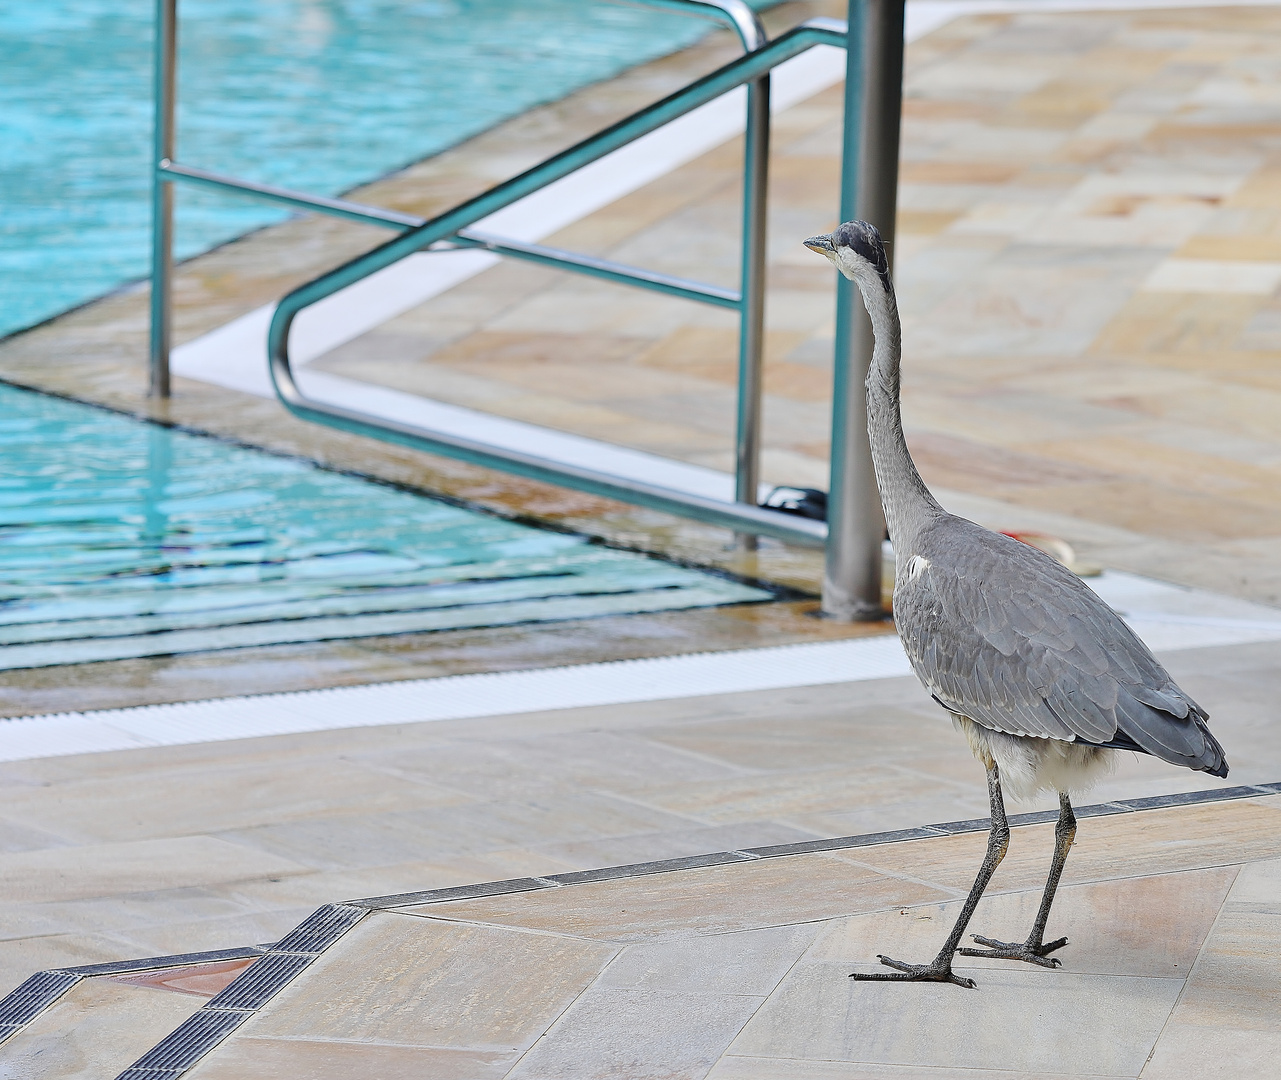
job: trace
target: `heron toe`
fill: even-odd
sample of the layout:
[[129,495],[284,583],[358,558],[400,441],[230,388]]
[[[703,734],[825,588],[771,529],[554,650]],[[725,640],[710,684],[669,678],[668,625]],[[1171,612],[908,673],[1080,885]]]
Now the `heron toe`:
[[1061,967],[1061,960],[1046,955],[1068,944],[1066,936],[1049,943],[1039,944],[1030,942],[1018,943],[1007,943],[977,935],[971,935],[974,941],[986,947],[981,949],[965,948],[957,950],[961,955],[992,958],[1019,960],[1049,968]]
[[895,973],[852,973],[849,978],[864,981],[924,981],[947,982],[966,988],[973,989],[977,986],[973,980],[955,974],[951,969],[950,964],[942,963],[936,959],[933,963],[924,965],[909,964],[878,954],[878,959],[882,964],[897,969]]

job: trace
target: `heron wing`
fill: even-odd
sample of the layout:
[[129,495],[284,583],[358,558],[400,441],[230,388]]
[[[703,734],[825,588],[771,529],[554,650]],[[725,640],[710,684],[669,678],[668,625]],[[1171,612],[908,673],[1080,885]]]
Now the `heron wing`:
[[922,562],[907,565],[896,586],[894,615],[905,650],[919,678],[943,706],[988,728],[1012,734],[1138,748],[1174,763],[1216,771],[1224,767],[1222,751],[1205,726],[1206,713],[1176,685],[1145,645],[1109,606],[1071,572],[1040,551],[959,518],[946,517],[923,532],[916,542]]

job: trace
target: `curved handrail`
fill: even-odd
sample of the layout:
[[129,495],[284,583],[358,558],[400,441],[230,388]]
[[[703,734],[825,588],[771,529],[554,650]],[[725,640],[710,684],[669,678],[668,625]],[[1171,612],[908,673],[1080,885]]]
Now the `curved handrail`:
[[829,20],[814,19],[797,26],[757,51],[743,55],[699,80],[514,177],[359,256],[286,294],[278,303],[269,331],[268,344],[273,379],[279,374],[290,378],[287,338],[292,321],[300,311],[511,204],[764,73],[820,43],[845,48],[845,35]]
[[823,546],[827,532],[825,524],[741,503],[730,504],[671,489],[564,464],[438,432],[432,432],[306,397],[297,385],[289,355],[288,335],[293,321],[301,310],[443,239],[745,83],[758,78],[785,61],[819,44],[846,47],[844,27],[830,19],[808,21],[676,92],[524,172],[288,293],[278,304],[268,332],[268,351],[271,377],[279,399],[291,413],[303,419],[547,481],[732,528],[750,527],[753,532],[811,546]]
[[[153,73],[155,113],[152,171],[152,234],[149,362],[151,395],[163,398],[171,396],[170,373],[173,223],[172,184],[177,181],[243,194],[307,211],[315,211],[369,224],[394,227],[414,227],[423,223],[419,218],[380,208],[255,182],[174,161],[175,110],[177,67],[177,0],[158,0]],[[723,22],[736,32],[745,51],[752,52],[768,42],[768,36],[756,11],[744,0],[616,0],[621,3],[675,11],[685,15]]]
[[719,12],[727,23],[736,31],[745,50],[749,52],[758,50],[769,41],[758,13],[744,0],[622,0],[632,3],[678,11],[683,14],[718,19],[716,14],[689,11],[691,4],[712,8]]

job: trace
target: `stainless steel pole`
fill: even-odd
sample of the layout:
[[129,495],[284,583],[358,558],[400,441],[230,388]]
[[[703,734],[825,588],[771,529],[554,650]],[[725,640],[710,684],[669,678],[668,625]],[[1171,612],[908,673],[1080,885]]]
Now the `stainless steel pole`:
[[177,0],[157,0],[154,57],[154,147],[152,167],[152,224],[150,323],[150,395],[167,399],[170,395],[169,353],[171,337],[173,209],[172,185],[160,170],[172,160],[174,152],[174,126]]
[[[872,350],[872,329],[854,284],[837,274],[838,285],[828,535],[821,607],[826,616],[847,621],[868,621],[881,618],[881,546],[884,534],[884,518],[870,456],[864,386]],[[845,93],[845,121],[840,220],[863,219],[877,226],[888,244],[892,261],[896,206],[902,97],[904,0],[850,0]]]
[[[767,75],[748,84],[744,172],[740,322],[735,474],[735,501],[755,506],[758,501],[762,385],[763,380],[764,309],[767,242],[767,200],[770,126],[770,79]],[[750,550],[757,546],[756,536],[739,534],[739,545]]]

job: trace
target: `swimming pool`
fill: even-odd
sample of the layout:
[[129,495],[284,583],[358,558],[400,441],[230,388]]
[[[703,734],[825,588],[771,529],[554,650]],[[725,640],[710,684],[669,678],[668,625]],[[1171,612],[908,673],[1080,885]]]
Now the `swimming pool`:
[[602,547],[581,536],[547,531],[301,462],[130,419],[99,409],[0,384],[0,670],[276,644],[698,607],[773,599],[765,589],[640,554]]
[[[592,0],[180,0],[179,159],[247,178],[328,194],[337,193],[455,144],[509,117],[694,41],[711,26],[700,19]],[[0,336],[29,326],[147,273],[150,167],[152,0],[10,0],[0,6],[0,276]],[[184,188],[178,194],[176,253],[188,257],[258,226],[282,220],[286,212],[240,197]]]

